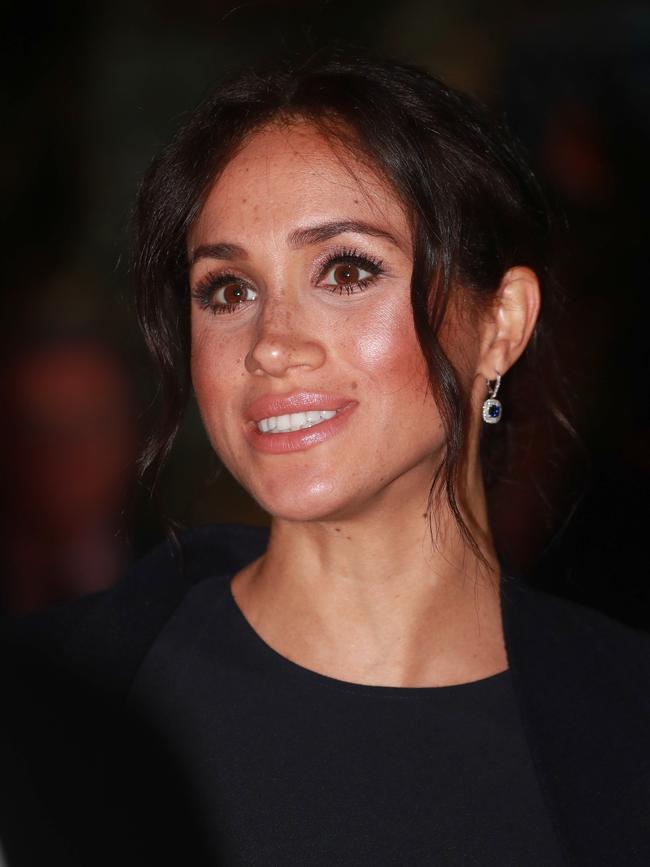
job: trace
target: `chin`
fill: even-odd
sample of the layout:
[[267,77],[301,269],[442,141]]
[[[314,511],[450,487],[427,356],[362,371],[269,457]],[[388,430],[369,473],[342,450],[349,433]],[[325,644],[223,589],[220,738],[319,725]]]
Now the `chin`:
[[257,479],[256,485],[246,486],[250,494],[266,512],[274,518],[295,522],[319,521],[343,519],[348,514],[358,510],[357,496],[346,494],[340,480],[329,479],[317,479],[306,482],[296,476],[288,482],[276,482],[262,487]]

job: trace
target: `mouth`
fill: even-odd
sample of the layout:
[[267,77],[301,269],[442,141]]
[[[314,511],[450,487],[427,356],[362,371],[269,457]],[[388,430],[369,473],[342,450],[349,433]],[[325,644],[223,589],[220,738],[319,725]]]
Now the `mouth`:
[[248,421],[245,428],[247,440],[256,450],[269,454],[278,454],[308,449],[333,437],[343,428],[358,403],[350,398],[323,393],[296,392],[290,395],[269,395],[256,400],[247,410]]
[[275,434],[298,431],[311,428],[335,417],[339,410],[316,409],[307,411],[268,417],[260,420],[256,423],[259,431],[266,434]]

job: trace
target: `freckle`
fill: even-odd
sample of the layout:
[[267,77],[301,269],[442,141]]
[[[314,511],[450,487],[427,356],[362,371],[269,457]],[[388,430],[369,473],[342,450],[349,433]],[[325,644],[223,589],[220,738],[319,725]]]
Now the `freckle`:
[[352,539],[352,537],[351,536],[347,536],[345,537],[346,539],[351,541]]
[[357,389],[358,387],[358,383],[355,381],[354,380],[351,384],[351,388],[353,389]]
[[341,528],[336,527],[335,530],[337,532],[341,532]]

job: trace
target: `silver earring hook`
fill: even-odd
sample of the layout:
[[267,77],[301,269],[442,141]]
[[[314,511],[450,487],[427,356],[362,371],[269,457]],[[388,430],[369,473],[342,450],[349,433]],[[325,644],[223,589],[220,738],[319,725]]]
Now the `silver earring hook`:
[[497,371],[495,371],[496,376],[495,385],[493,386],[491,385],[491,381],[487,379],[486,380],[489,396],[492,399],[496,398],[501,382],[501,374]]

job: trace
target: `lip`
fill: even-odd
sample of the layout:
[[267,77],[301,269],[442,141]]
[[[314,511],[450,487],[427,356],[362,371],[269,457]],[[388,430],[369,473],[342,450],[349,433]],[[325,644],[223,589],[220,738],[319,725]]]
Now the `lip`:
[[[302,391],[284,395],[265,395],[252,402],[246,412],[247,421],[245,431],[248,442],[258,451],[268,454],[281,454],[308,449],[335,436],[347,423],[358,402],[346,396],[322,392],[309,392]],[[266,434],[259,431],[256,423],[263,418],[316,409],[336,410],[337,414],[332,418],[321,422],[313,427],[291,432]]]
[[332,410],[340,410],[348,404],[355,402],[351,398],[342,395],[323,392],[316,392],[299,391],[283,395],[268,394],[257,399],[250,404],[246,412],[246,420],[257,422],[267,417],[319,409]]

